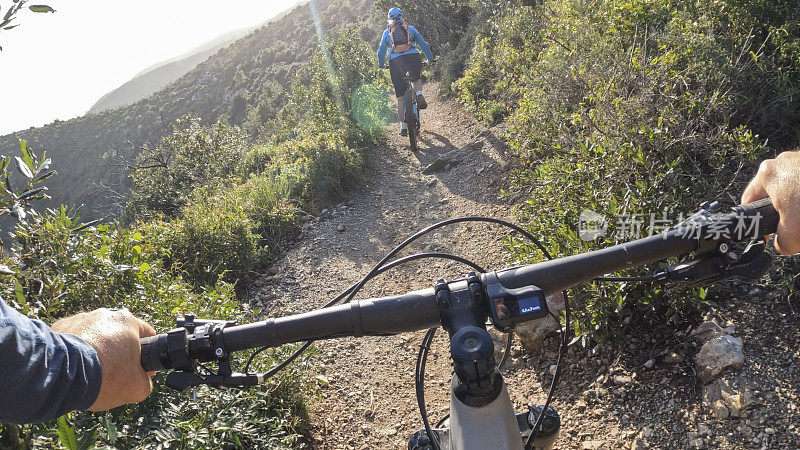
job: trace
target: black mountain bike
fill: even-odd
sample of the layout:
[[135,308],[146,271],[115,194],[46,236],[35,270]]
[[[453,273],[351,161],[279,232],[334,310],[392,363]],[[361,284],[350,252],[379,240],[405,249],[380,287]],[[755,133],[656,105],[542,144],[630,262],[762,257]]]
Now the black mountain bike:
[[[199,320],[190,315],[178,320],[178,327],[168,333],[141,339],[141,366],[147,371],[172,369],[165,381],[168,386],[181,391],[196,386],[237,387],[258,385],[288,365],[316,340],[353,336],[381,336],[428,329],[417,355],[415,389],[424,427],[409,438],[409,450],[513,450],[551,448],[559,434],[560,418],[549,406],[561,372],[561,365],[569,342],[570,309],[566,298],[558,359],[544,406],[531,406],[525,411],[515,414],[501,370],[507,357],[515,325],[549,316],[561,319],[548,310],[546,297],[587,281],[612,282],[708,283],[735,277],[757,280],[772,266],[764,237],[775,232],[780,218],[768,198],[721,214],[718,203],[705,204],[700,211],[664,233],[586,253],[553,259],[537,239],[516,225],[493,218],[469,217],[446,220],[418,232],[385,256],[366,276],[318,310],[241,325],[219,320]],[[466,222],[486,222],[505,226],[529,239],[550,260],[491,272],[464,258],[445,253],[421,253],[392,260],[395,255],[424,234],[448,225]],[[463,278],[448,282],[440,278],[431,288],[380,298],[353,300],[367,281],[401,264],[428,258],[441,258],[465,264],[473,270]],[[433,338],[439,326],[449,333],[452,369],[450,414],[436,422],[429,422],[424,396],[425,365]],[[295,353],[267,373],[249,373],[250,363],[264,349],[294,342],[306,342]],[[612,273],[681,256],[685,260],[642,277],[604,276]],[[494,357],[494,345],[486,326],[508,333],[505,355],[498,364]],[[254,349],[242,373],[232,371],[230,353]]]
[[404,120],[407,126],[409,139],[411,147],[414,151],[418,148],[417,143],[421,125],[420,112],[417,101],[417,95],[413,87],[413,83],[409,72],[406,72],[406,75],[402,78],[405,83],[406,81],[407,86],[403,101],[404,107]]

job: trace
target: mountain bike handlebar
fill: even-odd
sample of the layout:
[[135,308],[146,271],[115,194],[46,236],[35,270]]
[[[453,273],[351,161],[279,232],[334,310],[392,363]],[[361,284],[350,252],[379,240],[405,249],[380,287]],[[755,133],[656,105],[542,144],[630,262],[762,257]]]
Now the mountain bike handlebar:
[[[776,232],[779,217],[768,198],[751,204],[737,206],[730,214],[717,214],[718,204],[709,205],[682,223],[660,234],[594,251],[534,264],[500,270],[479,275],[485,307],[481,313],[491,317],[500,330],[547,314],[545,297],[600,276],[690,253],[700,255],[693,262],[673,266],[662,275],[672,281],[711,281],[732,276],[761,277],[768,267],[761,243],[761,253],[749,256],[748,251],[740,255],[730,251],[730,244],[737,242],[753,242]],[[439,289],[429,288],[400,295],[356,301],[309,312],[240,325],[232,325],[211,321],[195,321],[190,317],[182,327],[160,335],[142,339],[141,363],[146,372],[167,369],[188,369],[197,361],[218,361],[233,352],[263,347],[274,347],[289,343],[346,336],[389,335],[437,327],[444,321]],[[446,283],[450,291],[462,291],[468,288],[467,278]],[[502,304],[502,299],[512,300]]]

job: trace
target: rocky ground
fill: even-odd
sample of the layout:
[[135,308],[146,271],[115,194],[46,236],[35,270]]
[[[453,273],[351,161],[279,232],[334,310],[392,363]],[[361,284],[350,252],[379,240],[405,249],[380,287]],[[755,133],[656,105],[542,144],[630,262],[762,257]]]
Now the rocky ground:
[[[631,328],[624,344],[596,353],[572,347],[553,405],[562,416],[563,428],[556,448],[800,448],[800,372],[797,365],[800,348],[800,322],[794,312],[800,305],[756,289],[718,297],[719,307],[707,317],[706,334],[699,337],[692,327],[680,330],[656,323]],[[496,130],[483,128],[457,106],[425,90],[431,108],[424,112],[420,151],[412,152],[392,126],[388,146],[371,150],[372,169],[364,182],[342,203],[306,220],[302,235],[250,289],[249,300],[281,315],[315,309],[366,273],[383,255],[407,236],[429,224],[452,217],[482,215],[514,221],[513,204],[496,196],[506,184],[507,160]],[[414,362],[423,331],[399,336],[336,340],[317,343],[319,397],[311,400],[311,435],[315,449],[404,449],[409,435],[422,426],[414,394]],[[435,232],[408,251],[444,251],[464,256],[492,270],[505,266],[501,240],[508,234],[494,225],[458,225]],[[515,342],[505,373],[513,403],[520,411],[528,402],[543,403],[557,354],[555,337],[548,339],[534,352]],[[392,271],[368,284],[360,296],[372,298],[430,286],[438,278],[454,279],[468,269],[451,262],[425,261]],[[427,365],[426,392],[429,413],[435,421],[448,411],[450,367],[444,331],[436,337]],[[711,357],[710,368],[694,360],[699,352]],[[703,346],[712,341],[723,344],[721,350]]]

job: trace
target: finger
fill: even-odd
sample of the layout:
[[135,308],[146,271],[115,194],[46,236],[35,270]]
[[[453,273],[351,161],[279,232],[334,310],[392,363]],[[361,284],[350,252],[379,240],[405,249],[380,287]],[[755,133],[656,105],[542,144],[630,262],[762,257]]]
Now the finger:
[[139,330],[139,338],[154,336],[157,334],[153,327],[148,323],[138,318],[134,317]]
[[778,225],[776,235],[774,242],[775,247],[778,252],[784,255],[792,255],[800,253],[800,219],[795,218],[789,214],[781,215],[781,220]]
[[134,392],[131,392],[132,396],[131,401],[134,403],[138,403],[144,400],[149,396],[152,391],[153,386],[152,381],[150,377],[145,375],[137,378],[135,385],[137,387]]
[[746,204],[769,197],[763,179],[761,170],[749,184],[742,195],[741,203]]

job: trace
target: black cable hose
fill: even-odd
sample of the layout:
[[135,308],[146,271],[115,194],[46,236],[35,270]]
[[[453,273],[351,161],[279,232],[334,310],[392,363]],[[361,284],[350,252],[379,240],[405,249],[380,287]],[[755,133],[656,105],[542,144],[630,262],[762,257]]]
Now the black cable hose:
[[345,302],[349,302],[361,287],[374,273],[377,269],[381,267],[392,257],[415,240],[424,235],[432,231],[445,226],[458,223],[469,222],[482,222],[493,223],[505,226],[518,232],[534,243],[537,247],[548,259],[552,259],[549,253],[537,239],[525,230],[518,226],[504,220],[477,216],[473,217],[471,216],[446,220],[429,226],[419,231],[404,241],[387,254],[372,270],[366,277],[359,282],[359,286],[352,292],[349,295]]
[[561,343],[557,360],[555,373],[553,377],[546,401],[537,419],[534,424],[530,434],[524,445],[524,450],[532,450],[536,437],[538,436],[539,428],[552,400],[556,386],[559,380],[562,368],[561,364],[563,356],[567,353],[569,335],[569,305],[566,291],[564,291],[565,315],[565,324],[562,329],[560,321],[557,321],[561,335]]
[[436,332],[436,328],[431,328],[426,333],[420,346],[420,350],[417,357],[415,372],[415,389],[418,405],[422,418],[425,430],[430,442],[431,447],[435,450],[441,450],[438,439],[431,429],[427,413],[424,397],[424,379],[425,367],[430,347]]

